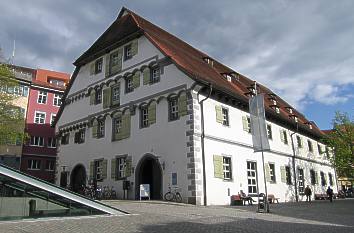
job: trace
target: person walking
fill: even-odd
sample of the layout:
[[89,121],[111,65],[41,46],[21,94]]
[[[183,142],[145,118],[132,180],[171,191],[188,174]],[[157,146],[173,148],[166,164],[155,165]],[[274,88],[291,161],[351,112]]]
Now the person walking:
[[333,200],[333,191],[330,186],[328,186],[327,193],[328,197],[331,203]]
[[312,191],[311,189],[308,184],[306,188],[305,188],[304,192],[306,196],[306,200],[307,202],[311,202],[311,199]]

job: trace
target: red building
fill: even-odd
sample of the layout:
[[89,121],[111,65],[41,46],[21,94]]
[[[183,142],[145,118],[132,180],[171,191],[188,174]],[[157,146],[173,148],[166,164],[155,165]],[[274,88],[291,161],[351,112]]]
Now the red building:
[[70,74],[58,72],[48,70],[38,69],[35,78],[32,82],[29,95],[26,122],[26,131],[29,137],[28,143],[23,146],[21,164],[21,170],[29,174],[48,181],[50,182],[54,182],[54,174],[55,170],[57,149],[56,148],[55,129],[51,127],[51,123],[55,118],[61,104],[61,99],[67,83],[69,82]]

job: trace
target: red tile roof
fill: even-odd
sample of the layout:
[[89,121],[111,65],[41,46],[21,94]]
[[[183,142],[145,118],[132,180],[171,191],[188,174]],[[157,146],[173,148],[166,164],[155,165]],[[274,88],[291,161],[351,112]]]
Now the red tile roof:
[[[176,66],[197,82],[213,85],[214,89],[217,89],[233,96],[239,100],[247,103],[249,97],[244,94],[250,91],[246,88],[252,86],[254,81],[238,73],[212,58],[213,62],[213,67],[204,61],[205,56],[211,58],[206,54],[198,50],[180,39],[148,21],[135,13],[123,7],[118,17],[111,25],[95,42],[86,52],[75,61],[76,66],[86,63],[88,59],[92,60],[95,55],[103,50],[111,48],[114,43],[123,39],[129,35],[135,33],[141,33],[165,55],[171,59]],[[280,114],[276,114],[273,109],[269,107],[272,104],[268,98],[268,94],[274,94],[271,90],[262,85],[258,84],[259,92],[265,94],[266,113],[294,125],[293,120],[289,118],[289,113],[285,108],[291,106],[285,101],[276,96],[277,101],[277,105],[280,109]],[[314,136],[319,137],[324,134],[314,123],[309,121],[298,111],[293,108],[293,112],[298,118],[299,125],[302,130]],[[238,81],[234,82],[228,82],[222,73],[236,73],[238,76]],[[312,130],[309,129],[308,122],[312,125]]]

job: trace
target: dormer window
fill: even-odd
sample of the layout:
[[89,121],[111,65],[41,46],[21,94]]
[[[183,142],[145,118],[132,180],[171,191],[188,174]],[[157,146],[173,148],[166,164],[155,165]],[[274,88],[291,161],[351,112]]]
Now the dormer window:
[[278,106],[275,106],[274,108],[276,113],[279,114],[280,112],[280,110]]
[[313,130],[312,129],[312,123],[311,122],[307,122],[304,124],[308,125],[309,129]]
[[208,64],[213,67],[214,60],[212,58],[208,57],[204,57],[203,60]]
[[290,107],[286,107],[286,108],[290,114],[293,114],[293,109]]

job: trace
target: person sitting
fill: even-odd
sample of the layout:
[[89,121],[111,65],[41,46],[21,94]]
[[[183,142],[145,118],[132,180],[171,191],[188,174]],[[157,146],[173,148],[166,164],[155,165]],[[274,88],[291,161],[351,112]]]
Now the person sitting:
[[252,202],[254,201],[251,196],[247,196],[243,191],[244,190],[240,190],[241,200],[242,198],[244,205],[246,201],[247,201],[249,205],[250,205],[254,204]]

